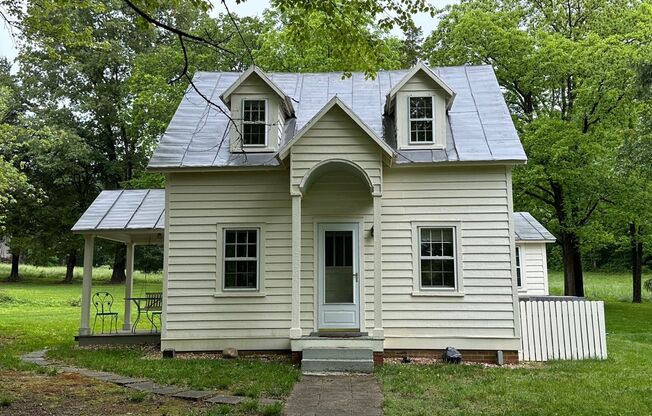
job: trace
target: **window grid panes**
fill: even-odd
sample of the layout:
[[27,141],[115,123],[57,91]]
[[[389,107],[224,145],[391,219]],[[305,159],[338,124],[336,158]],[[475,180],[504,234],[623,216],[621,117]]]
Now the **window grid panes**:
[[439,228],[423,227],[419,228],[420,248],[420,275],[422,288],[455,288],[455,255],[454,232],[454,228]]
[[258,229],[237,230],[225,230],[224,235],[224,289],[257,289],[258,275]]
[[517,246],[516,249],[516,269],[517,283],[517,287],[521,288],[522,286],[522,280],[521,259],[521,248]]
[[265,100],[243,100],[243,124],[242,129],[243,145],[248,146],[264,146],[266,143],[266,113],[266,104]]
[[410,137],[410,143],[433,143],[433,97],[409,97],[409,115]]

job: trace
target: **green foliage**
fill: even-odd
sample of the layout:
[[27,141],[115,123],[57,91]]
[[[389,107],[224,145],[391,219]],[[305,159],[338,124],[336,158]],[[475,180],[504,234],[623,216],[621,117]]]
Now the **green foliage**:
[[[625,2],[618,0],[582,0],[574,7],[566,7],[563,3],[517,2],[509,0],[472,0],[444,8],[439,25],[424,44],[424,53],[432,64],[488,64],[494,67],[529,158],[528,164],[514,169],[515,209],[529,210],[556,234],[567,256],[571,259],[580,249],[591,250],[613,241],[609,226],[600,217],[617,198],[621,191],[622,177],[619,173],[619,151],[641,119],[639,112],[637,67],[648,59],[652,36],[651,5],[646,1]],[[571,267],[566,273],[573,282],[577,270]]]
[[131,393],[127,396],[127,400],[131,402],[138,403],[145,401],[148,397],[148,394],[145,392],[137,391]]
[[[331,21],[333,17],[327,10],[310,10],[308,16],[298,16],[301,12],[294,9],[282,9],[286,12],[268,12],[265,19],[269,24],[267,31],[262,34],[260,49],[253,52],[257,63],[263,69],[270,71],[295,72],[320,72],[341,71],[347,74],[358,70],[372,74],[371,70],[402,68],[406,63],[401,52],[401,44],[399,40],[378,29],[373,29],[373,18],[362,10],[346,16],[346,28],[355,27],[346,42],[341,42],[343,31],[348,29],[340,27],[334,28]],[[364,43],[367,47],[358,50],[360,43]],[[296,22],[297,18],[301,20],[300,26]],[[297,27],[302,27],[299,32]]]

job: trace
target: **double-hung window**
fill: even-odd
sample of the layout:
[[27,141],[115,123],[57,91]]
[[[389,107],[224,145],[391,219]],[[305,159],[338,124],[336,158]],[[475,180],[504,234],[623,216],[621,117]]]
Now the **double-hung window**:
[[260,246],[259,229],[255,228],[253,229],[224,229],[224,240],[223,289],[228,290],[232,289],[257,290],[259,283],[259,272]]
[[418,227],[419,241],[419,271],[420,285],[421,289],[456,289],[456,246],[455,228],[451,227]]
[[522,258],[521,247],[516,245],[515,249],[516,249],[515,253],[516,267],[517,287],[522,288],[523,286],[522,271]]
[[266,125],[267,115],[266,100],[262,99],[243,99],[242,118],[242,140],[243,146],[266,146],[267,140],[267,130]]
[[409,97],[409,144],[430,144],[434,143],[434,96],[419,96],[417,97]]

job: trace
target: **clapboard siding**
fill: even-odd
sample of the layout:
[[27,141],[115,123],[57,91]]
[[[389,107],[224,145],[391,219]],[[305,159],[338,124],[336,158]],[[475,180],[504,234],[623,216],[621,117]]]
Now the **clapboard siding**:
[[[291,164],[291,181],[293,189],[297,189],[309,170],[324,160],[333,159],[347,160],[356,164],[364,170],[374,185],[379,189],[382,182],[382,162],[381,149],[341,108],[334,106],[315,123],[310,130],[293,145],[290,156]],[[342,188],[336,181],[330,184],[332,189]]]
[[529,295],[548,295],[549,291],[548,289],[547,262],[546,247],[545,243],[536,242],[528,242],[526,243],[520,243],[521,251],[523,258],[523,271],[525,286],[520,292]]
[[[168,184],[169,206],[167,288],[166,342],[188,338],[262,338],[279,336],[282,332],[286,337],[290,324],[291,300],[290,290],[291,286],[290,270],[291,254],[288,242],[290,238],[291,206],[289,187],[289,175],[287,171],[268,171],[262,172],[188,173],[169,175]],[[217,248],[217,226],[230,223],[241,224],[265,224],[265,252],[264,297],[216,297],[216,268],[221,248]],[[302,297],[302,302],[312,302],[311,298]]]
[[[411,337],[430,339],[427,344],[432,348],[440,348],[457,343],[465,345],[465,339],[484,337],[493,339],[490,346],[478,341],[477,348],[501,348],[514,350],[518,331],[515,324],[514,292],[511,268],[510,233],[509,177],[505,167],[458,167],[454,168],[419,168],[385,169],[383,180],[383,242],[382,246],[383,266],[383,319],[387,348],[414,348]],[[413,222],[443,221],[461,222],[461,244],[463,296],[413,296],[413,284],[414,278],[412,244]]]

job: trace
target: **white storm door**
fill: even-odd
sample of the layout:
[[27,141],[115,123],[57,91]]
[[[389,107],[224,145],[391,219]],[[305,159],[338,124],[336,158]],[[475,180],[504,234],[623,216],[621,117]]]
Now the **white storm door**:
[[318,225],[318,263],[319,313],[318,329],[326,329],[359,330],[360,297],[359,284],[359,247],[358,224],[354,223],[338,224],[323,223]]

